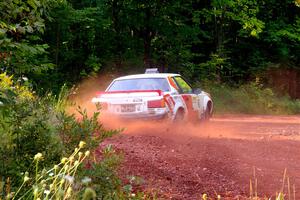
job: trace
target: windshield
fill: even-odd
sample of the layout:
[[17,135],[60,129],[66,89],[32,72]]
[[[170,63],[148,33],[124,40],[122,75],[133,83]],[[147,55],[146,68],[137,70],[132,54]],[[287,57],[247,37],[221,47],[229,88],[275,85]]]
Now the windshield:
[[170,91],[169,84],[168,86],[168,81],[164,78],[139,78],[135,79],[132,79],[118,80],[114,82],[113,83],[109,88],[107,91],[118,91],[139,90],[161,90],[165,92]]

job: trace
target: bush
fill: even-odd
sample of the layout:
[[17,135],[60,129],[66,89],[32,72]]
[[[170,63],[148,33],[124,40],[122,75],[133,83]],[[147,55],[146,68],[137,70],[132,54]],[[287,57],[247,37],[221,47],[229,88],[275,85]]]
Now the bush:
[[90,165],[89,169],[83,171],[82,176],[84,176],[91,177],[93,184],[94,182],[93,187],[95,190],[99,199],[121,199],[120,196],[122,196],[123,192],[122,183],[118,176],[117,175],[117,170],[120,165],[121,160],[120,156],[116,154],[112,147],[109,145],[104,150],[103,149],[101,162],[95,162]]
[[66,100],[67,96],[66,88],[64,86],[60,94],[57,99],[53,95],[49,94],[44,97],[37,97],[29,87],[20,84],[5,74],[0,74],[0,166],[0,181],[11,182],[10,186],[14,187],[18,185],[22,182],[22,177],[25,172],[33,173],[33,158],[36,153],[39,152],[45,155],[42,167],[46,168],[59,161],[63,155],[69,155],[81,140],[86,141],[88,149],[93,150],[103,139],[119,132],[117,131],[106,131],[98,120],[99,112],[94,113],[92,117],[88,117],[87,112],[79,108],[79,117],[65,113],[64,108],[67,104]]
[[239,87],[230,87],[226,85],[219,85],[212,83],[206,83],[205,86],[212,96],[214,103],[216,113],[223,114],[232,113],[255,114],[300,114],[300,100],[293,100],[288,96],[278,96],[273,90],[269,88],[265,88],[257,83],[251,83],[243,85]]
[[58,132],[61,137],[62,142],[64,143],[65,151],[67,154],[71,152],[77,144],[81,141],[86,141],[87,145],[89,149],[95,149],[99,144],[101,142],[106,138],[118,133],[118,130],[114,130],[108,131],[104,129],[102,124],[99,122],[98,117],[100,113],[98,112],[93,113],[92,117],[89,117],[86,110],[82,110],[79,106],[78,111],[79,116],[78,118],[73,114],[69,114],[64,111],[58,113],[57,118],[58,122],[57,129]]
[[53,124],[54,118],[54,112],[47,100],[34,96],[33,92],[28,87],[17,84],[13,82],[12,77],[9,77],[5,74],[1,74],[0,79],[0,158],[1,163],[0,170],[0,174],[3,179],[12,178],[13,185],[18,184],[22,172],[31,171],[32,159],[37,152],[41,152],[46,156],[44,164],[46,165],[59,160],[61,156],[61,152],[62,144],[56,132]]
[[[122,158],[109,146],[103,150],[102,159],[97,159],[94,153],[95,148],[106,138],[118,133],[118,130],[106,131],[98,119],[99,111],[89,117],[86,110],[78,108],[78,115],[71,115],[64,111],[68,103],[67,99],[68,93],[65,86],[63,87],[60,94],[57,98],[50,94],[43,97],[37,97],[30,88],[13,81],[13,77],[10,77],[5,74],[0,74],[0,182],[0,199],[10,198],[33,199],[46,199],[50,197],[57,199],[91,199],[99,198],[104,199],[151,199],[142,193],[132,194],[132,191],[122,187],[122,182],[117,175],[117,170]],[[90,153],[93,159],[83,162],[82,156],[86,155]],[[85,153],[78,152],[83,148],[79,144],[84,144],[80,141],[85,141],[84,146],[89,150]],[[73,183],[67,183],[68,177],[77,181]],[[71,155],[70,157],[61,159],[65,155]]]

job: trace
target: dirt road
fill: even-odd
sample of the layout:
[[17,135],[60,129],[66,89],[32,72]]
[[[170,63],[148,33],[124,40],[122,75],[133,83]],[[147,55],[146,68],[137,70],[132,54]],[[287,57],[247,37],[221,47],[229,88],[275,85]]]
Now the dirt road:
[[[224,116],[213,118],[209,124],[203,125],[186,124],[179,126],[175,125],[167,126],[157,123],[147,123],[141,122],[122,125],[126,128],[123,133],[116,137],[110,139],[104,144],[113,144],[118,151],[124,153],[124,163],[120,171],[120,175],[135,175],[143,178],[144,182],[140,187],[145,190],[154,191],[165,198],[176,199],[199,199],[204,192],[215,198],[217,194],[237,199],[240,196],[249,196],[250,190],[250,180],[252,180],[253,192],[257,191],[260,196],[273,196],[283,187],[283,172],[286,168],[290,184],[291,196],[293,196],[293,185],[295,185],[296,199],[300,199],[300,193],[296,194],[300,189],[300,116],[288,117],[252,116]],[[284,190],[288,193],[286,180]],[[257,179],[257,189],[255,189],[255,179]]]

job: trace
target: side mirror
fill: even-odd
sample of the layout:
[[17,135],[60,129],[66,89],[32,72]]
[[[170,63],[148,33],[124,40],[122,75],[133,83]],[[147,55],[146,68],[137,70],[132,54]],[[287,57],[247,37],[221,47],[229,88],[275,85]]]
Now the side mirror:
[[194,90],[193,88],[193,93],[195,94],[199,94],[203,91],[199,88],[195,88]]

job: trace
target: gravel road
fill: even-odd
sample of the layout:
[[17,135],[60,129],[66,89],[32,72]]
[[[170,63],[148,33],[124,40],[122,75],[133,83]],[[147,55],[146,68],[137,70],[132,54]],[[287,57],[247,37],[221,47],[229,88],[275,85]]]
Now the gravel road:
[[[295,186],[296,199],[300,198],[297,192],[300,188],[300,116],[251,116],[241,115],[239,116],[220,116],[213,118],[208,124],[184,124],[178,125],[153,122],[141,122],[121,123],[111,122],[112,127],[118,125],[125,128],[123,133],[106,141],[101,145],[111,144],[124,155],[124,161],[120,171],[120,176],[131,175],[140,177],[145,181],[138,187],[148,191],[155,191],[159,196],[169,199],[200,199],[202,194],[206,193],[215,198],[217,194],[230,199],[236,199],[250,195],[250,179],[252,183],[253,192],[257,192],[259,196],[273,196],[283,188],[283,175],[286,168],[289,179],[290,191],[293,200],[293,190]],[[288,194],[288,182],[286,178],[284,185],[284,191]],[[257,179],[257,188],[254,184]]]

